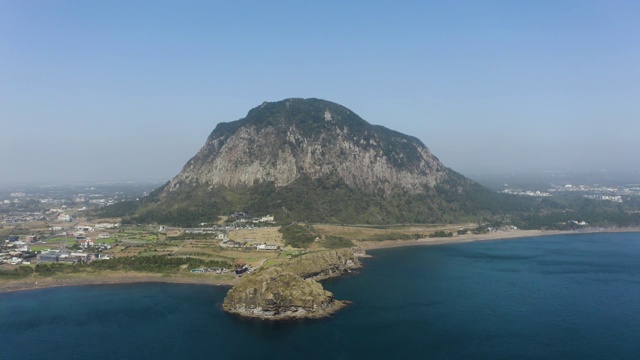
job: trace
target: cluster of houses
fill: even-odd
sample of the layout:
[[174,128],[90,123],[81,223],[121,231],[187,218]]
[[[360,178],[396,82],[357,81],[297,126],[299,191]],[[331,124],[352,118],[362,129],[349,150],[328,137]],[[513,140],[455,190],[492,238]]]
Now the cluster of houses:
[[[117,227],[120,224],[106,224],[86,225],[79,225],[71,229],[68,229],[62,226],[54,226],[49,229],[55,231],[64,230],[59,235],[67,237],[74,237],[79,246],[81,251],[74,252],[67,250],[63,246],[61,250],[46,250],[38,254],[31,250],[30,244],[37,243],[40,239],[35,235],[10,235],[4,242],[0,243],[0,264],[7,264],[14,265],[29,264],[34,261],[39,262],[65,262],[70,263],[90,261],[94,259],[101,258],[99,254],[102,251],[111,249],[111,244],[97,242],[86,236],[86,232],[92,232],[97,229],[101,229]],[[102,231],[97,235],[98,239],[107,239],[112,236],[106,231]]]
[[245,239],[242,241],[228,240],[228,239],[221,242],[220,245],[221,247],[232,248],[239,248],[252,249],[266,251],[275,251],[280,249],[279,245],[271,244],[265,244],[267,243],[259,244],[255,244],[255,239]]
[[523,196],[540,197],[551,197],[552,195],[548,192],[541,191],[537,190],[524,190],[510,189],[506,189],[502,191],[505,193],[515,195]]
[[93,248],[98,251],[101,251],[111,249],[112,247],[110,244],[106,243],[97,243],[93,240],[91,238],[87,238],[85,239],[80,239],[78,242],[79,247],[84,249]]
[[70,222],[74,219],[72,215],[68,214],[66,206],[62,208],[53,208],[47,211],[27,212],[13,211],[3,216],[2,222],[5,224],[15,224],[46,221]]
[[622,203],[623,201],[622,197],[618,195],[584,195],[585,198],[593,199],[595,200],[610,201],[615,202]]
[[[217,233],[224,229],[220,227],[216,226],[212,226],[214,227],[194,228],[189,228],[185,229],[185,233],[192,234],[212,234]],[[163,227],[160,230],[161,232],[166,230]],[[230,230],[233,229],[231,226],[230,228],[226,230]]]
[[0,246],[0,265],[5,263],[11,265],[30,264],[28,255],[30,252],[30,248],[28,244],[24,241],[20,240],[18,236],[12,235],[2,244]]
[[41,263],[46,262],[61,262],[68,263],[87,262],[94,259],[99,258],[99,254],[92,254],[80,252],[73,252],[69,251],[62,249],[64,250],[54,250],[44,251],[37,255],[37,262]]
[[35,212],[31,213],[27,212],[12,212],[7,215],[3,216],[2,222],[5,224],[18,224],[32,222],[43,221],[47,220],[46,216],[40,212]]
[[227,273],[230,271],[228,269],[222,268],[198,268],[194,269],[191,269],[190,272],[193,273],[203,273],[222,274]]
[[576,225],[583,226],[587,226],[588,224],[588,223],[584,221],[570,220],[570,222]]
[[[30,246],[27,242],[20,240],[18,236],[12,235],[0,246],[0,264],[6,263],[12,265],[31,264],[34,259],[37,263],[46,262],[63,262],[68,263],[85,262],[100,258],[106,258],[97,253],[75,252],[64,249],[58,250],[46,250],[36,255],[35,252],[31,252]],[[99,244],[98,249],[94,248],[97,251],[110,248],[109,244]],[[26,236],[33,240],[36,236]]]
[[120,223],[98,223],[94,225],[77,225],[73,228],[77,231],[92,232],[93,232],[101,230],[111,229],[116,228],[120,226]]
[[[231,215],[231,219],[235,219],[235,222],[224,225],[212,225],[207,227],[189,228],[184,229],[185,233],[192,234],[208,234],[217,233],[221,231],[228,231],[245,228],[253,228],[253,224],[273,223],[275,220],[274,216],[268,215],[261,217],[253,217],[246,213],[242,212],[236,212]],[[165,226],[160,226],[159,232],[165,232],[166,230]],[[208,223],[201,223],[200,226],[204,226]]]
[[[110,249],[111,247],[109,244],[101,243],[95,241],[86,235],[89,233],[93,233],[99,230],[103,230],[96,235],[98,240],[103,240],[111,238],[111,233],[102,229],[109,229],[120,226],[119,224],[101,223],[102,224],[90,225],[78,225],[73,228],[73,231],[65,231],[58,234],[59,236],[70,237],[75,237],[76,240],[81,248],[99,247],[101,249]],[[52,231],[67,230],[63,227],[58,226],[50,228]]]
[[64,213],[60,214],[59,214],[56,219],[61,222],[70,222],[74,219],[73,218],[71,215]]
[[248,222],[257,223],[274,222],[275,220],[274,216],[270,215],[268,215],[261,217],[253,217],[246,213],[242,212],[236,212],[232,215],[236,220],[238,222]]
[[[65,209],[51,209],[45,212],[11,212],[2,216],[2,222],[5,224],[17,224],[33,222],[48,221],[55,221],[65,223],[71,222],[74,220],[73,216],[67,213]],[[119,226],[120,224],[110,223],[95,224],[95,228],[100,229],[105,229]]]
[[494,227],[487,227],[486,231],[489,233],[495,233],[508,232],[513,230],[517,230],[519,229],[515,226],[509,225],[504,225],[506,226]]

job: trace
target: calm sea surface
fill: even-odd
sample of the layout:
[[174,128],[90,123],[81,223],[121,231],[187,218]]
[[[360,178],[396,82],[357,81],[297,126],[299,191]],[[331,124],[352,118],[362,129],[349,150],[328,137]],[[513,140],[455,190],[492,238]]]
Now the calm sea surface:
[[556,236],[426,247],[401,248],[375,251],[357,274],[323,283],[340,299],[352,300],[355,304],[329,318],[320,320],[277,323],[243,320],[223,313],[219,307],[228,288],[194,285],[140,284],[69,287],[0,294],[0,359],[379,359],[640,359],[640,233]]

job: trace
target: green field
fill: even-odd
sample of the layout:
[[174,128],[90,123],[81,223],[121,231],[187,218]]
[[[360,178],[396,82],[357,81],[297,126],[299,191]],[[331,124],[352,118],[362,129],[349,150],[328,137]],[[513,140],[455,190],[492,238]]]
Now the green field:
[[73,241],[74,242],[76,241],[75,238],[58,237],[54,237],[54,238],[49,239],[45,242],[50,243],[59,243],[65,241],[69,242]]
[[121,240],[132,240],[145,241],[150,242],[159,240],[157,234],[152,234],[139,231],[128,231],[116,233],[112,235],[112,241]]

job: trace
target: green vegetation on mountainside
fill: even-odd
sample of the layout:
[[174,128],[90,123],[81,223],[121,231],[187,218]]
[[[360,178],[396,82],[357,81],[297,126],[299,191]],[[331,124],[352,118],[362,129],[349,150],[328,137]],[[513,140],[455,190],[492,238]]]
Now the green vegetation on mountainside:
[[278,188],[272,183],[263,183],[250,187],[237,188],[194,186],[184,191],[168,193],[165,199],[157,202],[151,195],[134,206],[126,204],[116,208],[108,207],[101,211],[101,216],[112,216],[119,211],[135,209],[129,212],[129,221],[144,223],[156,222],[178,226],[194,226],[202,222],[210,222],[220,216],[240,210],[259,215],[273,214],[279,222],[294,222],[298,221],[318,223],[370,224],[423,223],[451,223],[504,214],[524,213],[536,210],[541,206],[530,199],[520,198],[512,195],[495,193],[467,180],[456,172],[451,172],[453,180],[451,185],[425,189],[423,193],[414,194],[401,190],[394,191],[387,195],[381,192],[375,193],[349,187],[339,179],[329,176],[314,180],[303,177],[286,186]]

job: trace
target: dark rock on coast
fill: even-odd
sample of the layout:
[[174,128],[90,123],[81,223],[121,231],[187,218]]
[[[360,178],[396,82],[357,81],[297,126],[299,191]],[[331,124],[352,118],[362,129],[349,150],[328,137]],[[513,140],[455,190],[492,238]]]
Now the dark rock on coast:
[[243,277],[239,283],[228,292],[223,304],[223,309],[228,312],[246,317],[250,317],[271,320],[311,318],[319,318],[329,315],[345,306],[344,302],[336,300],[331,292],[324,290],[321,284],[312,279],[304,279],[279,267],[269,267],[256,273]]
[[310,278],[317,280],[322,280],[340,276],[353,270],[361,267],[361,263],[352,249],[340,249],[338,250],[330,250],[306,254],[296,258],[291,259],[283,268],[305,279]]
[[347,302],[336,300],[331,292],[325,290],[316,279],[323,279],[339,276],[361,266],[360,262],[351,249],[343,249],[317,252],[304,255],[281,265],[261,269],[254,273],[243,276],[238,284],[229,291],[222,306],[225,311],[242,316],[270,320],[278,320],[316,318],[327,316],[346,306]]

